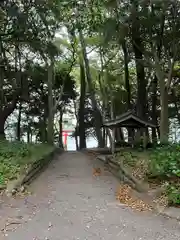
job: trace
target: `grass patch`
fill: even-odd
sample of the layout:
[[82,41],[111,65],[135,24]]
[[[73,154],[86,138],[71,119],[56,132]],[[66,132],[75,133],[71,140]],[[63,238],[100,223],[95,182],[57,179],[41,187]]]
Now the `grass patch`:
[[49,153],[55,148],[46,144],[28,144],[20,142],[15,142],[1,141],[0,144],[0,185],[6,185],[8,181],[12,180],[17,179],[19,175],[23,173],[27,169],[29,168],[31,164],[38,160],[42,158]]

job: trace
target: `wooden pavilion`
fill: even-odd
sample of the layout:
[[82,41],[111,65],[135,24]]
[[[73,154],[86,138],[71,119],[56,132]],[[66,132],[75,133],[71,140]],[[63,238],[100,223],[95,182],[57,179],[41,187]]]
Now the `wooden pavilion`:
[[[147,128],[149,127],[154,128],[158,127],[154,124],[149,122],[142,119],[136,115],[131,111],[129,111],[119,116],[114,119],[107,121],[104,122],[103,125],[106,128],[108,128],[112,130],[112,132],[116,129],[124,127],[125,128],[134,130],[135,129],[140,130],[138,129],[142,129],[143,135],[143,146],[146,147],[147,143]],[[128,142],[131,142],[132,145],[134,145],[135,139],[130,138],[129,140],[128,138]],[[114,143],[114,138],[113,141]]]

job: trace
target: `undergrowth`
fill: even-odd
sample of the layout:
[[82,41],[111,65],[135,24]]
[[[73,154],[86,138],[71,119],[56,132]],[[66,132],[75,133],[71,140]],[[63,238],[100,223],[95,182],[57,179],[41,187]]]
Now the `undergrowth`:
[[180,145],[178,144],[173,144],[171,145],[170,145],[158,147],[154,150],[150,156],[149,167],[148,178],[152,180],[152,178],[164,183],[165,191],[168,197],[169,203],[171,205],[180,205]]
[[180,205],[180,144],[170,144],[172,145],[161,146],[157,146],[156,148],[146,151],[140,153],[140,152],[134,150],[127,152],[123,152],[119,153],[116,157],[118,161],[122,161],[124,166],[129,168],[132,170],[132,174],[138,179],[143,180],[156,185],[163,185],[164,189],[164,194],[167,196],[169,205]]
[[53,150],[53,147],[49,146],[45,144],[28,144],[20,142],[15,142],[1,141],[0,144],[0,185],[5,185],[9,180],[13,180],[15,179],[23,172],[34,162],[38,160]]

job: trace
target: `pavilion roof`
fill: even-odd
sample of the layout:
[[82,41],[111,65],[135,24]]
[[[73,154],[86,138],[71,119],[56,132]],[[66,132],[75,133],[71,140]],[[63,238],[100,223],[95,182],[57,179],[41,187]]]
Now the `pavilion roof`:
[[147,127],[151,127],[155,128],[156,126],[156,125],[148,121],[146,121],[136,115],[131,111],[127,111],[127,112],[122,114],[114,119],[106,121],[104,121],[103,126],[109,128],[113,128],[118,126],[121,127],[129,127],[136,128]]

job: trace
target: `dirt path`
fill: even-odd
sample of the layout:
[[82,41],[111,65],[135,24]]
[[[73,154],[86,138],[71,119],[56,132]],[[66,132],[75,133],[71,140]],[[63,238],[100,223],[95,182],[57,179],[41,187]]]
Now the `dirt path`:
[[102,240],[100,239],[109,240],[123,239],[130,240],[159,240],[171,240],[180,239],[180,224],[175,221],[169,220],[159,216],[155,216],[149,213],[140,213],[134,212],[130,209],[118,203],[115,198],[115,193],[118,183],[116,179],[109,173],[104,174],[99,177],[93,177],[92,172],[93,165],[92,160],[86,158],[82,153],[70,152],[60,155],[58,160],[55,160],[43,174],[33,183],[32,188],[34,192],[32,196],[28,196],[22,199],[8,201],[7,206],[3,204],[0,208],[0,214],[1,218],[0,227],[8,216],[12,218],[8,220],[11,224],[7,227],[7,232],[1,233],[0,239],[17,240],[78,240]]

